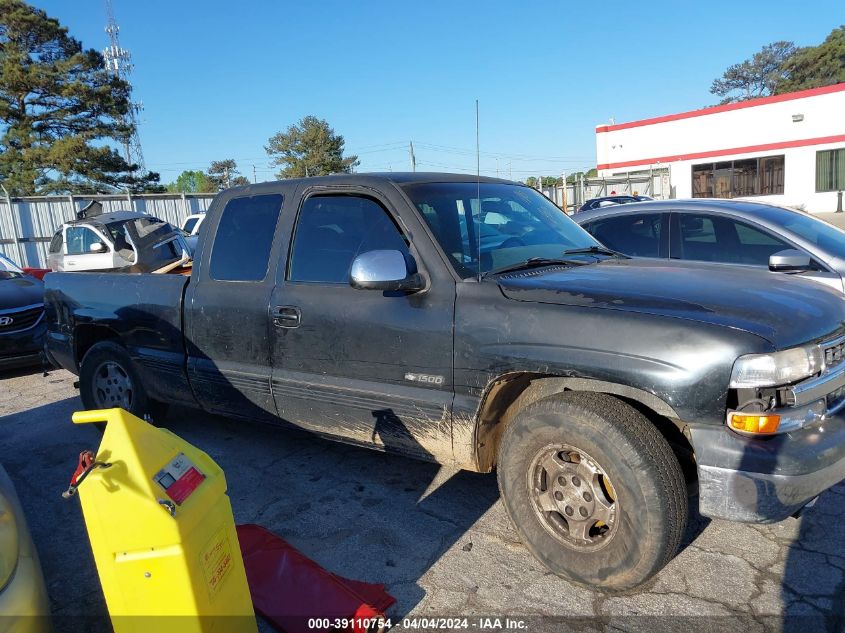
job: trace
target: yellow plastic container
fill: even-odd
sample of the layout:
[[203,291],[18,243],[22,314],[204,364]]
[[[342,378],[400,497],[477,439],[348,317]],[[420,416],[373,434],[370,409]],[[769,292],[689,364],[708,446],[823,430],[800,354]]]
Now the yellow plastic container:
[[209,456],[168,431],[157,428],[121,409],[74,412],[73,423],[107,422],[96,460],[111,465],[94,469],[78,489],[92,549],[114,629],[117,633],[133,631],[181,632],[257,631],[255,619],[223,471]]

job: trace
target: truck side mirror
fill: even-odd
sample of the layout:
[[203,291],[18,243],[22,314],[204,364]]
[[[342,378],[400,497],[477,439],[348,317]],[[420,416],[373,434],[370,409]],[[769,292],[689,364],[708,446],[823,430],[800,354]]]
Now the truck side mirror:
[[807,271],[812,269],[812,261],[809,255],[801,251],[794,249],[786,249],[773,254],[769,257],[769,270],[776,272],[794,272]]
[[101,253],[106,250],[105,245],[101,242],[93,242],[89,247],[89,252],[94,253]]
[[419,292],[425,288],[425,280],[416,270],[415,262],[408,256],[410,263],[404,254],[397,250],[374,250],[358,255],[353,261],[350,274],[350,286],[359,289],[390,291]]

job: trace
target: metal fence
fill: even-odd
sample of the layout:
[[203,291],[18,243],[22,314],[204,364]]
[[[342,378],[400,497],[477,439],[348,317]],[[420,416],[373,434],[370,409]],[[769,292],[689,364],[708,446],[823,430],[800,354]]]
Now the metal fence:
[[573,213],[586,201],[593,198],[614,195],[645,195],[659,199],[666,199],[674,197],[671,189],[668,169],[655,169],[646,173],[604,178],[591,178],[581,179],[573,183],[567,183],[565,191],[562,186],[548,187],[543,187],[542,192],[568,212]]
[[0,198],[0,251],[22,265],[29,267],[46,267],[47,248],[54,232],[63,222],[76,219],[76,213],[93,200],[101,202],[105,211],[131,210],[150,214],[177,226],[189,215],[206,211],[213,198],[214,194],[145,194],[139,195],[57,196],[41,196],[18,198]]

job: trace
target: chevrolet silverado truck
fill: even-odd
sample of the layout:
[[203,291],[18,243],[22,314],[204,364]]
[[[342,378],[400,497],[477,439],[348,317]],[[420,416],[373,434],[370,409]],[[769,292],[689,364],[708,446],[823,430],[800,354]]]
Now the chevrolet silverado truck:
[[753,270],[729,270],[709,264],[635,260],[606,249],[538,191],[499,179],[419,173],[333,176],[250,185],[221,192],[208,211],[190,275],[58,273],[46,277],[47,351],[53,362],[78,374],[82,403],[87,408],[121,407],[142,416],[174,402],[225,416],[293,425],[330,438],[483,472],[496,470],[504,506],[527,547],[549,569],[572,582],[609,591],[627,590],[648,580],[676,554],[685,531],[690,494],[703,515],[745,522],[775,522],[794,515],[845,476],[845,300],[840,294],[794,275],[777,277]]

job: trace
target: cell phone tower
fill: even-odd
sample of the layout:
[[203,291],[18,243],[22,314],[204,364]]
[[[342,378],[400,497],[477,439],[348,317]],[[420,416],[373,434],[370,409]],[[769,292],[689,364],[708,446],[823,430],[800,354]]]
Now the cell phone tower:
[[[107,16],[107,23],[105,30],[109,39],[109,46],[102,51],[108,71],[127,82],[130,87],[130,99],[132,89],[130,79],[133,67],[130,52],[121,47],[119,41],[119,28],[115,19],[111,0],[105,0]],[[122,121],[132,129],[131,135],[124,141],[124,159],[131,165],[135,165],[135,171],[142,173],[146,171],[144,161],[138,129],[139,115],[144,108],[140,102],[130,101],[130,106]]]

